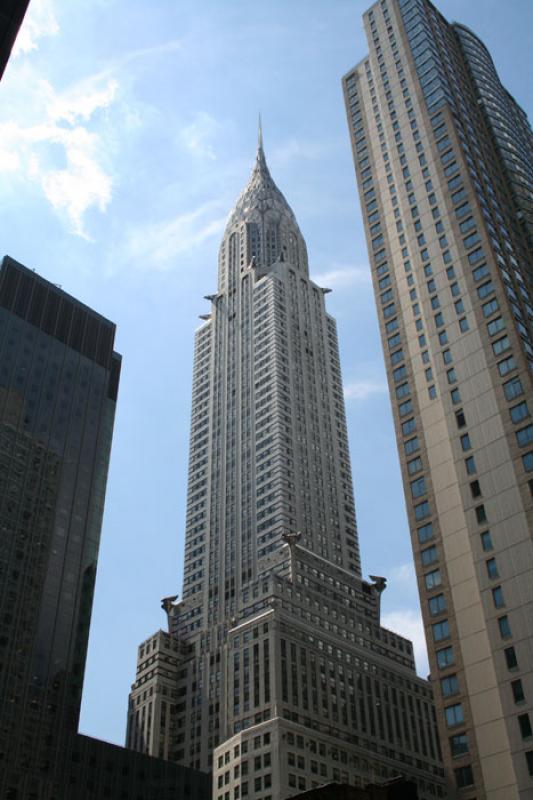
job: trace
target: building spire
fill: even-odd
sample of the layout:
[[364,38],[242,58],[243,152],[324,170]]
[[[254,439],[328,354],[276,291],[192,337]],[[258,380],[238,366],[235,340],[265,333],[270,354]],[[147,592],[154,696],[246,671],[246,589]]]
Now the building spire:
[[262,151],[263,149],[263,144],[262,123],[261,114],[259,111],[258,120],[258,150]]
[[261,168],[266,169],[266,160],[263,147],[263,137],[262,124],[261,113],[259,113],[258,118],[258,144],[257,157],[256,162]]

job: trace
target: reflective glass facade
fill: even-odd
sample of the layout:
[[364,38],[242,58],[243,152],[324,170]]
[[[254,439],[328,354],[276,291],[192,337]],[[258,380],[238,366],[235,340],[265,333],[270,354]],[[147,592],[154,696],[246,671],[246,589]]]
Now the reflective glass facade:
[[0,788],[12,787],[17,774],[25,778],[34,770],[45,776],[53,771],[61,733],[77,731],[107,474],[120,369],[120,356],[113,352],[114,325],[7,256],[0,269]]

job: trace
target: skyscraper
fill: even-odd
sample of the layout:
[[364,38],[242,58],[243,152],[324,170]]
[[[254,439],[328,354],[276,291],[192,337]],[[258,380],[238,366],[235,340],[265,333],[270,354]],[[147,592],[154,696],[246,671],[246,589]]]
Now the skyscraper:
[[88,800],[103,798],[160,800],[186,796],[196,800],[207,800],[208,777],[77,734],[104,500],[121,360],[113,350],[115,325],[8,256],[0,266],[0,796],[9,800]]
[[0,673],[0,758],[4,764],[19,765],[24,772],[37,767],[45,774],[58,746],[58,730],[77,731],[105,489],[121,357],[113,352],[115,325],[7,256],[0,271],[0,397],[1,443],[0,502],[2,590],[0,602],[0,642],[2,666]]
[[450,775],[463,798],[532,798],[533,789],[533,541],[533,395],[531,204],[533,186],[532,135],[525,114],[501,84],[488,51],[475,34],[460,24],[449,24],[428,0],[381,0],[363,15],[370,54],[342,79],[388,375],[444,757]]
[[429,686],[415,675],[411,643],[380,626],[380,599],[385,579],[362,580],[353,498],[336,328],[325,308],[325,290],[309,280],[306,245],[291,208],[271,178],[260,140],[253,174],[229,218],[220,248],[217,290],[206,296],[211,306],[196,334],[195,347],[183,599],[164,599],[170,632],[160,631],[139,646],[137,676],[130,697],[127,746],[212,772],[215,800],[244,799],[279,800],[332,780],[361,784],[405,773],[418,782],[422,799],[444,794]]

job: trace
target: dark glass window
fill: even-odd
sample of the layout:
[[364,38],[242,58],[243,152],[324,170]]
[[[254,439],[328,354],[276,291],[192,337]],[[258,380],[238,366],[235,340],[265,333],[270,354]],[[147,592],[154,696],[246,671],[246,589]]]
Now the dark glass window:
[[457,788],[463,788],[474,785],[474,782],[472,768],[470,765],[466,765],[455,770],[454,769],[456,781]]

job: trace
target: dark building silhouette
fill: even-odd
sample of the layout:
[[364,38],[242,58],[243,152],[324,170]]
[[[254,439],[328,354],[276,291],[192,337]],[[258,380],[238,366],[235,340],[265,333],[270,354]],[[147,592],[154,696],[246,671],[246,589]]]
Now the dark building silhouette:
[[294,796],[294,800],[418,800],[418,793],[416,783],[402,777],[399,777],[381,784],[369,784],[364,788],[360,788],[347,784],[329,783]]
[[1,79],[10,56],[15,41],[29,4],[29,0],[2,0],[0,7],[0,79]]
[[77,735],[107,475],[121,362],[121,358],[113,349],[115,325],[7,256],[0,269],[0,797],[16,799],[105,797],[142,798],[175,796],[207,797],[194,791],[203,782],[193,771],[179,770],[145,757],[136,758],[114,746]]

